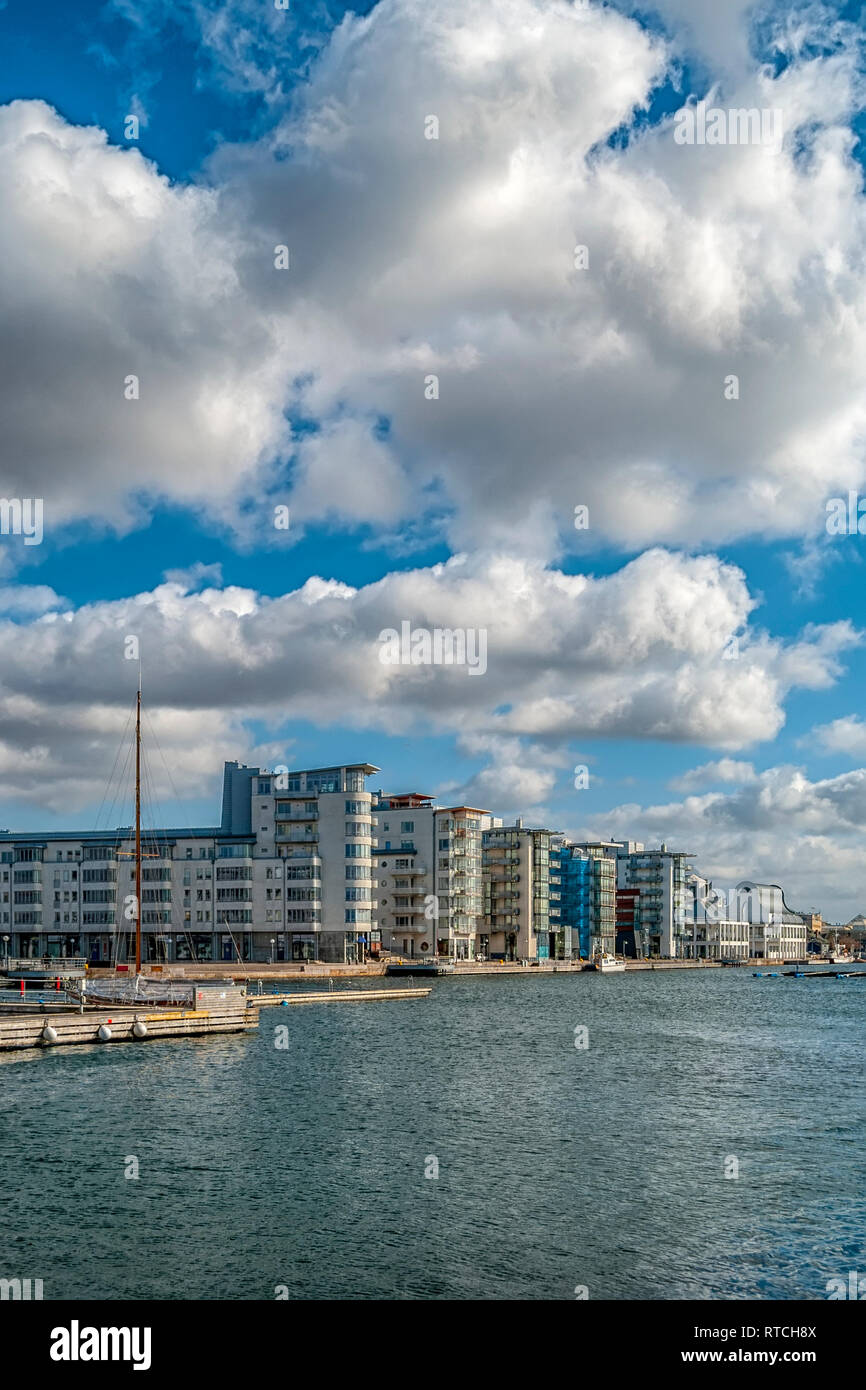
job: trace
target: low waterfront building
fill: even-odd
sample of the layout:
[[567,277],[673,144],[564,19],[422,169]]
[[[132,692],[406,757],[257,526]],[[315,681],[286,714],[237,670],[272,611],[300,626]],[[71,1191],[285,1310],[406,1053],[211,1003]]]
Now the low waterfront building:
[[762,959],[780,961],[806,960],[809,929],[804,916],[791,910],[786,903],[780,886],[743,881],[730,891],[715,889],[712,882],[693,872],[688,878],[684,892],[679,934],[681,953],[685,958],[714,960],[735,959]]
[[[220,826],[144,833],[141,916],[143,959],[148,962],[198,960],[322,960],[352,963],[363,958],[375,943],[372,861],[373,830],[370,793],[365,788],[366,778],[379,769],[367,763],[278,774],[228,761],[224,769],[222,816]],[[84,956],[95,965],[130,958],[135,919],[134,844],[130,827],[110,832],[0,834],[0,926],[11,956]]]
[[730,916],[731,909],[727,893],[715,891],[711,881],[692,871],[686,880],[681,909],[677,914],[680,955],[686,959],[721,961],[746,961],[750,954],[750,926],[748,921]]
[[803,915],[790,909],[785,900],[782,888],[776,884],[759,884],[743,880],[734,889],[738,906],[737,916],[748,922],[750,931],[750,957],[773,961],[798,961],[806,959],[809,928]]
[[515,961],[566,958],[559,917],[550,917],[550,830],[525,827],[519,817],[513,826],[500,826],[484,831],[483,841],[484,925],[479,934],[479,954],[485,959]]

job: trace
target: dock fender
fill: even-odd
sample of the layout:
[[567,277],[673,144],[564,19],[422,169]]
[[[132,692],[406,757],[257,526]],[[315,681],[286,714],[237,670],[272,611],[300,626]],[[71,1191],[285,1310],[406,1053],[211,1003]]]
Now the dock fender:
[[97,1035],[99,1041],[110,1041],[112,1034],[110,1027],[104,1024],[99,1027]]
[[147,1026],[143,1021],[136,1019],[133,1025],[133,1033],[135,1037],[141,1039],[147,1036]]
[[46,1023],[42,1031],[41,1037],[44,1043],[51,1044],[57,1041],[58,1033],[51,1025]]

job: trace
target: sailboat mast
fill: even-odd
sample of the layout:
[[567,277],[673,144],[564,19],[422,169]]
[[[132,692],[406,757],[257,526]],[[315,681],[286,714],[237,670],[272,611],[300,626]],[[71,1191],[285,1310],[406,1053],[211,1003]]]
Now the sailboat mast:
[[135,860],[136,932],[136,976],[141,973],[141,796],[141,680],[137,694],[136,723],[136,776],[135,799]]

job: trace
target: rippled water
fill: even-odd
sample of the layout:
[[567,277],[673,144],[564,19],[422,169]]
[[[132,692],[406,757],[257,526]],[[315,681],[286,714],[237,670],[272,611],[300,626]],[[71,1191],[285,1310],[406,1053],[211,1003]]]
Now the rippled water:
[[[0,1055],[0,1234],[4,1277],[42,1277],[47,1298],[271,1298],[282,1284],[292,1298],[572,1298],[578,1284],[594,1299],[824,1298],[827,1278],[866,1271],[863,1052],[866,981],[757,979],[747,971],[440,979],[428,1000],[265,1009],[258,1034]],[[574,1048],[575,1025],[589,1027],[589,1050]],[[139,1158],[140,1179],[124,1179],[125,1159]],[[289,1027],[289,1050],[274,1047],[277,1026]],[[739,1179],[722,1176],[729,1155],[738,1159]],[[439,1179],[424,1178],[431,1156],[438,1160]]]

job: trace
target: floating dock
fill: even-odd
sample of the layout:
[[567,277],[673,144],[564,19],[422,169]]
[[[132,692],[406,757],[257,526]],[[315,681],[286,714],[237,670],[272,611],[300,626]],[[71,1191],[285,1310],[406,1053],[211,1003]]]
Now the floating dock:
[[455,971],[455,965],[450,962],[425,961],[413,962],[404,961],[389,963],[386,967],[386,975],[391,976],[422,976],[426,977],[452,975]]
[[43,1009],[0,1013],[0,1051],[83,1044],[144,1041],[158,1039],[251,1031],[258,1027],[258,1012],[248,1007],[244,988],[197,985],[189,1007],[159,1008],[143,1004],[137,1006],[128,1004],[89,1006],[60,1013]]
[[249,998],[249,1006],[253,1008],[275,1005],[303,1005],[320,1003],[343,1002],[391,1001],[425,997],[431,993],[431,987],[351,991],[347,990],[313,990],[296,993],[281,993],[254,995]]
[[782,972],[786,977],[801,978],[830,978],[849,979],[866,978],[866,970],[796,970]]

